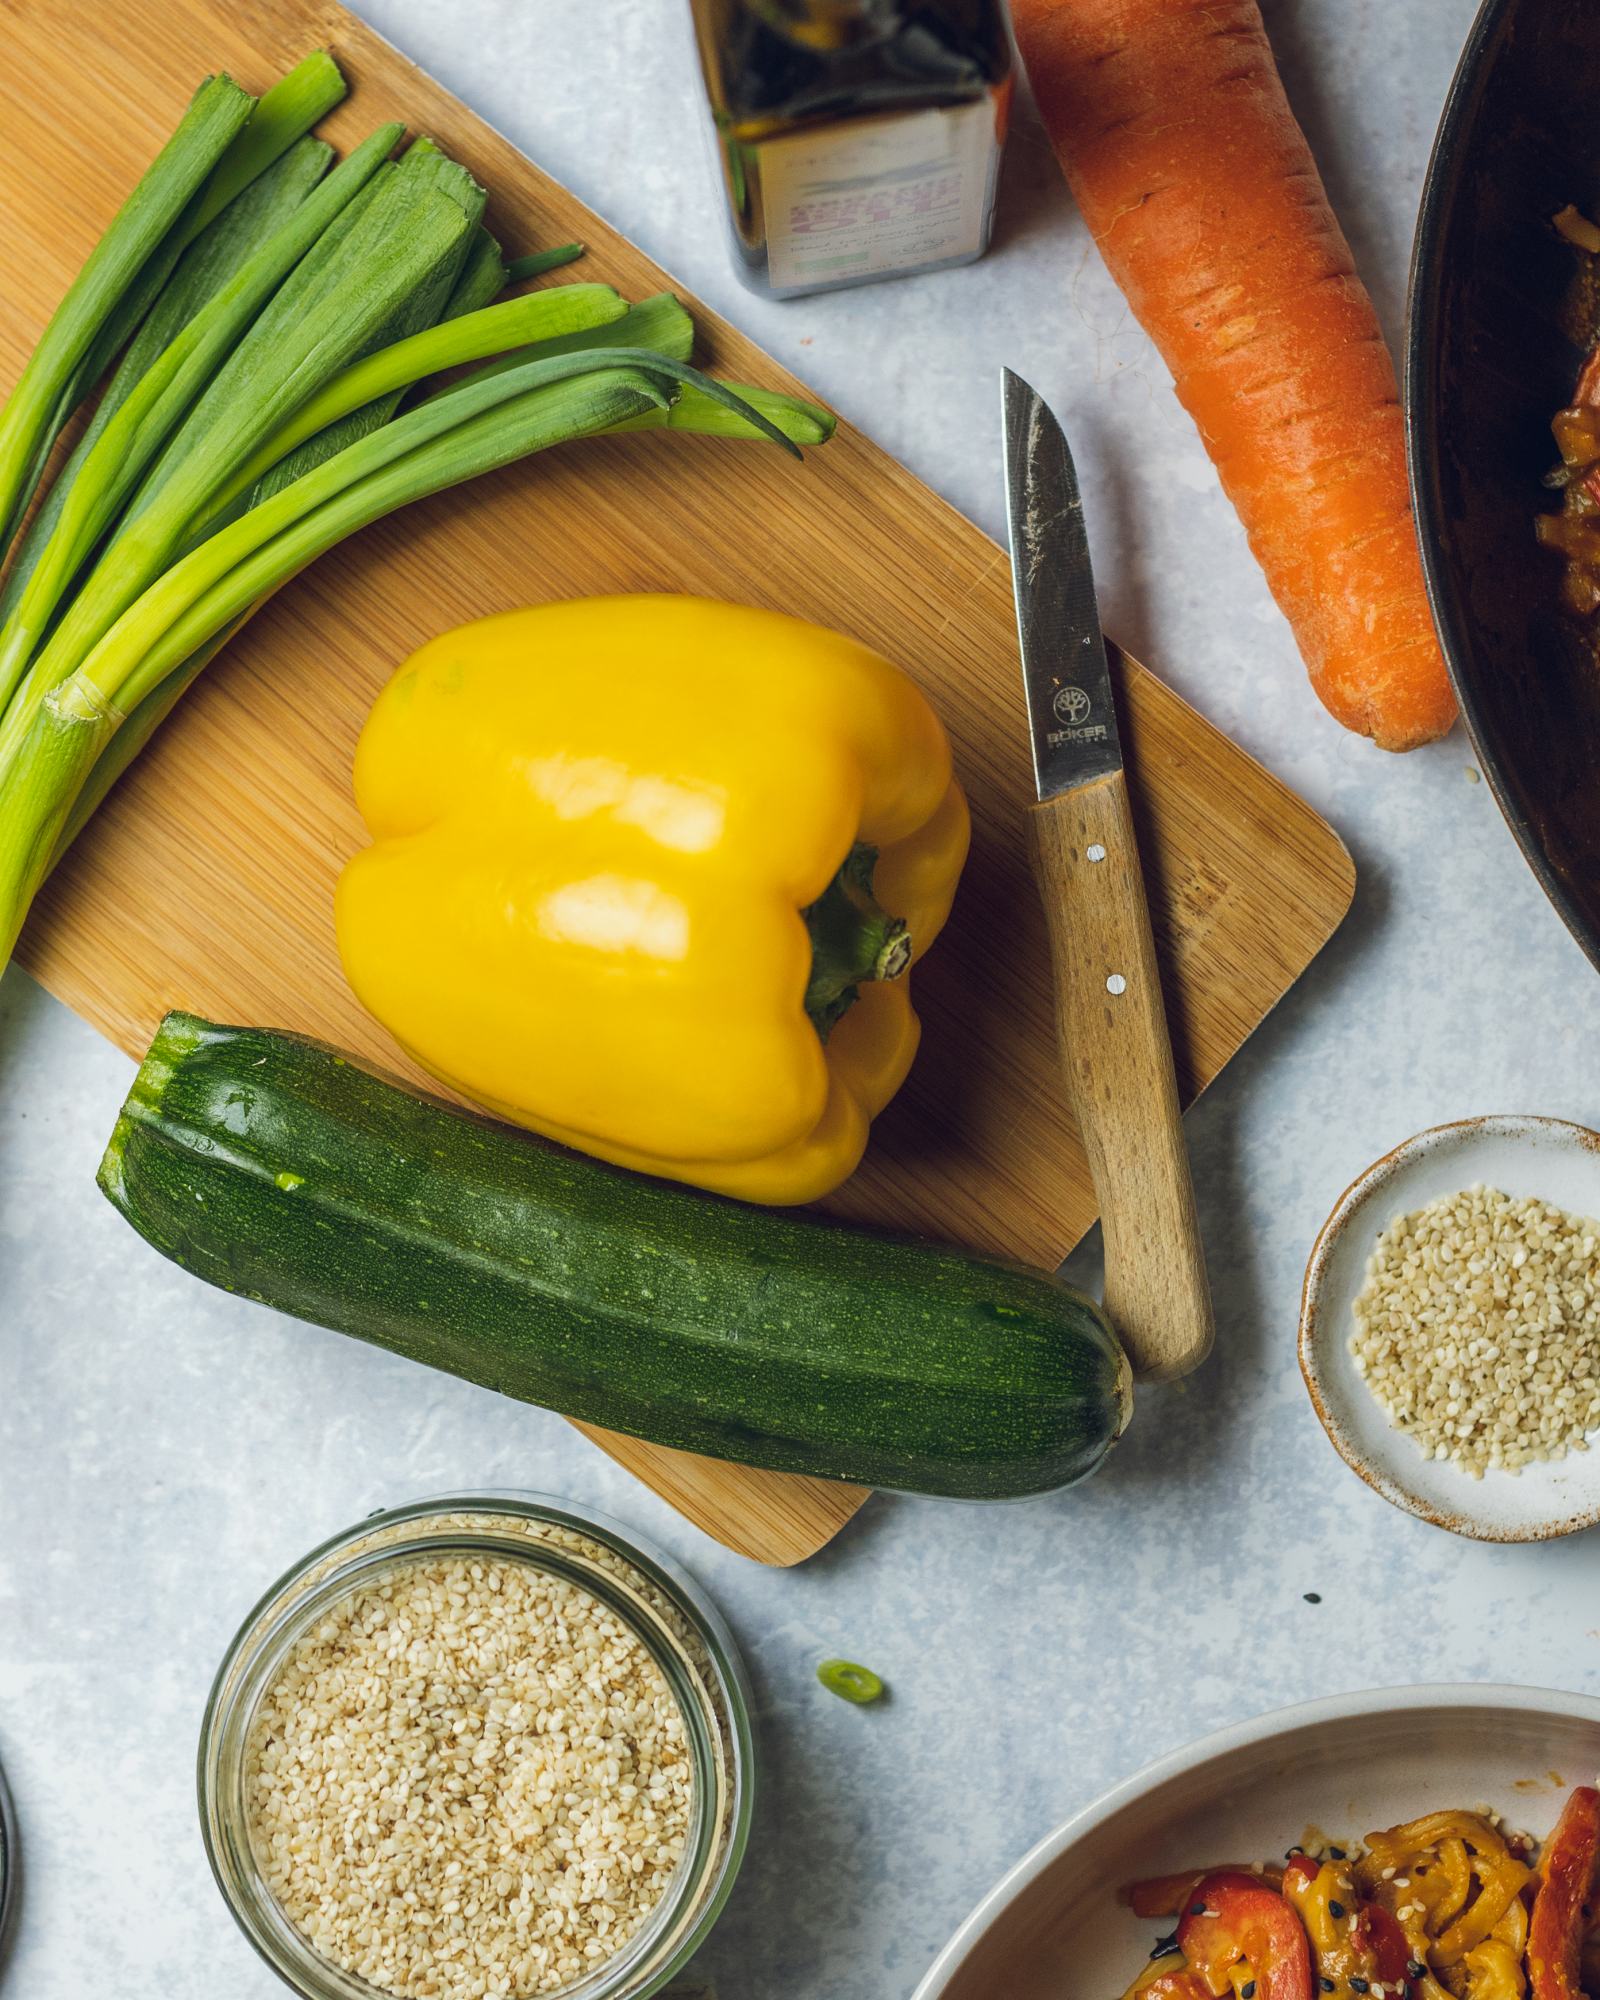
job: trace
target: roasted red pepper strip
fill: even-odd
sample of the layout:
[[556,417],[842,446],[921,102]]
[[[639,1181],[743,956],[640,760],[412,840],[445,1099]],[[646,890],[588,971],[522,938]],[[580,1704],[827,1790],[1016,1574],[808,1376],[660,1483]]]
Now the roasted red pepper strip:
[[[1315,1971],[1320,1975],[1332,1975],[1342,1988],[1353,1977],[1365,1979],[1371,1988],[1395,1987],[1397,1992],[1409,1984],[1410,1948],[1403,1929],[1389,1911],[1360,1897],[1356,1888],[1353,1869],[1346,1859],[1318,1861],[1315,1857],[1298,1852],[1290,1856],[1282,1873],[1285,1898],[1305,1924],[1312,1944]],[[1349,1923],[1339,1922],[1336,1942],[1330,1942],[1319,1927],[1323,1908],[1349,1913]],[[1320,1895],[1308,1894],[1320,1886]]]
[[1368,1903],[1361,1906],[1356,1920],[1354,1940],[1370,1966],[1369,1978],[1396,1989],[1409,1983],[1410,1948],[1404,1931],[1395,1917],[1380,1905]]
[[1202,1878],[1196,1885],[1193,1903],[1201,1906],[1199,1915],[1189,1910],[1178,1925],[1177,1940],[1189,1963],[1201,1973],[1212,1995],[1221,1996],[1231,1990],[1230,1970],[1243,1958],[1249,1961],[1255,1977],[1257,2000],[1312,2000],[1313,1986],[1309,1941],[1298,1917],[1280,1895],[1251,1874],[1223,1870]]
[[1591,1892],[1600,1845],[1600,1790],[1581,1786],[1571,1794],[1556,1827],[1543,1848],[1530,1921],[1526,1958],[1533,2000],[1580,2000],[1579,1963],[1586,1922],[1586,1908]]

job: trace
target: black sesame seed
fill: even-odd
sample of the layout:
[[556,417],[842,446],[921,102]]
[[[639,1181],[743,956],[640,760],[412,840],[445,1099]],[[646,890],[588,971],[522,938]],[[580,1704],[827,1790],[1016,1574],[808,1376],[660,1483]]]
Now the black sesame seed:
[[1190,1905],[1188,1914],[1197,1917],[1206,1914],[1206,1904],[1202,1901],[1197,1901]]
[[1321,1991],[1325,1993],[1331,1993],[1335,1991],[1335,1983],[1332,1979],[1325,1976],[1319,1976],[1319,1986]]
[[1256,1989],[1256,1983],[1253,1979],[1246,1982],[1240,1989],[1240,2000],[1254,2000]]
[[1153,1961],[1169,1955],[1176,1951],[1178,1947],[1178,1942],[1176,1932],[1157,1940],[1151,1951],[1150,1956]]
[[1303,1594],[1304,1600],[1307,1604],[1317,1605],[1321,1603],[1322,1599],[1320,1594],[1316,1592],[1308,1592]]
[[1407,1970],[1408,1977],[1414,1980],[1422,1978],[1426,1974],[1427,1968],[1420,1960],[1413,1959],[1408,1963]]
[[1369,1982],[1363,1977],[1356,1975],[1352,1975],[1349,1981],[1350,1986],[1353,1991],[1364,1994],[1369,1991]]
[[1329,1855],[1333,1860],[1342,1861],[1347,1858],[1346,1850],[1336,1846],[1331,1846],[1328,1850]]
[[1336,1919],[1342,1919],[1346,1913],[1343,1905],[1336,1900],[1330,1899],[1328,1906],[1330,1915]]

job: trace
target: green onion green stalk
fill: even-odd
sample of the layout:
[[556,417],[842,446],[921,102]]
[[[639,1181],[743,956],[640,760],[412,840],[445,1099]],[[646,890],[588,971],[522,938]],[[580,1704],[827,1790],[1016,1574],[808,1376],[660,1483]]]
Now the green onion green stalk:
[[[0,967],[9,956],[35,893],[101,799],[188,687],[262,602],[326,549],[392,510],[549,447],[607,433],[665,428],[776,442],[791,452],[828,440],[828,413],[775,392],[728,388],[691,367],[692,322],[670,294],[630,305],[607,285],[573,282],[506,297],[507,289],[581,257],[576,243],[507,259],[482,223],[485,190],[426,138],[393,156],[402,128],[385,125],[340,163],[310,130],[345,91],[336,63],[318,50],[257,101],[224,76],[208,79],[66,294],[0,414],[0,629]],[[37,492],[62,430],[100,385],[97,408],[43,493]]]

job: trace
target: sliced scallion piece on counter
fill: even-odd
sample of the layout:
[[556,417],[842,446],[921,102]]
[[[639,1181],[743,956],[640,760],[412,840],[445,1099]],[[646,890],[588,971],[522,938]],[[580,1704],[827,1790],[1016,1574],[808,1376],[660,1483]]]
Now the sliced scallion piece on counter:
[[859,1664],[841,1659],[829,1659],[817,1667],[817,1677],[821,1684],[831,1692],[856,1705],[868,1705],[883,1697],[886,1685],[875,1672]]

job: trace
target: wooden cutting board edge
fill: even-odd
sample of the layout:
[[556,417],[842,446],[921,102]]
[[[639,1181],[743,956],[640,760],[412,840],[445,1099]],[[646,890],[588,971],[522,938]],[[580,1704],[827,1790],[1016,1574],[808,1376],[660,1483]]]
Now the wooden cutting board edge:
[[[729,1508],[729,1493],[706,1494],[703,1463],[680,1453],[578,1424],[578,1428],[650,1485],[697,1526],[739,1553],[772,1566],[794,1565],[827,1544],[869,1496],[861,1488],[722,1465],[738,1506]],[[276,44],[260,75],[241,79],[256,88],[319,41],[330,48],[352,76],[351,95],[323,125],[335,139],[348,139],[369,121],[362,112],[362,68],[371,51],[405,70],[442,110],[416,123],[477,169],[492,189],[497,183],[496,168],[480,166],[485,150],[528,164],[510,140],[442,87],[377,31],[326,0],[315,0],[315,27],[278,34],[269,7],[255,8],[251,25]],[[137,1059],[145,1029],[119,1016],[114,1000],[61,977],[62,960],[43,921],[27,932],[17,955],[47,985]],[[1294,959],[1296,979],[1341,922],[1354,889],[1354,871],[1342,842],[1305,802],[1251,760],[1309,836],[1323,838],[1321,860],[1342,874],[1338,895],[1330,895],[1318,933],[1307,933]],[[607,275],[628,291],[632,269],[641,284],[655,286],[663,281],[653,260],[566,190],[562,232],[579,212],[582,239],[605,259]],[[967,537],[980,533],[966,517],[886,453],[873,449],[874,470]],[[704,347],[747,346],[736,330],[667,277],[664,282],[692,305]],[[1129,659],[1126,693],[1137,704],[1145,681],[1210,731],[1191,706]],[[763,380],[805,394],[805,385],[780,362],[763,355]],[[984,537],[992,556],[973,590],[1004,577],[1005,551]],[[1082,1237],[1080,1228],[1063,1232],[1062,1256]],[[1250,1025],[1257,1025],[1289,988],[1286,983]]]

